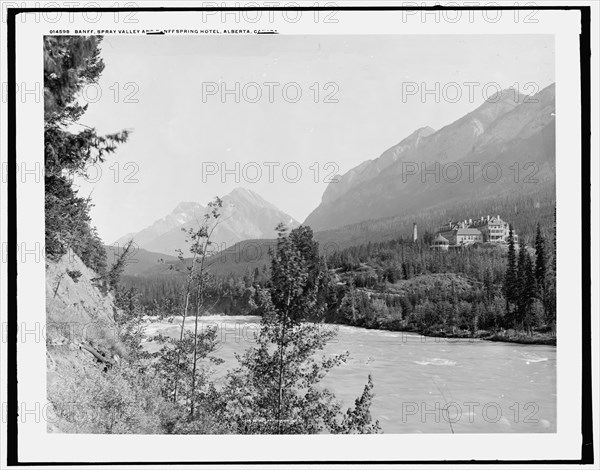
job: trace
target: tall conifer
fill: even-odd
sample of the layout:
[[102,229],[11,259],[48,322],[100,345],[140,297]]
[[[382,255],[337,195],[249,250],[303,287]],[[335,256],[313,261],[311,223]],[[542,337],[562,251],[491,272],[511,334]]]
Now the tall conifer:
[[514,319],[512,313],[512,308],[515,303],[517,295],[517,262],[514,238],[513,228],[511,224],[509,227],[507,263],[504,286],[504,293],[506,301],[506,313],[509,320],[513,320],[513,327],[514,325]]

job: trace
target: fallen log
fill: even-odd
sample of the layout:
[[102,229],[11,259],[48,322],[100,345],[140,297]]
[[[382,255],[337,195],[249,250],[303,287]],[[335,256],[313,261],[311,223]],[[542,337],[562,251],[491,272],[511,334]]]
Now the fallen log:
[[85,344],[81,343],[79,347],[91,353],[98,361],[110,365],[108,366],[112,366],[116,363],[113,360],[106,356],[105,356],[94,348]]

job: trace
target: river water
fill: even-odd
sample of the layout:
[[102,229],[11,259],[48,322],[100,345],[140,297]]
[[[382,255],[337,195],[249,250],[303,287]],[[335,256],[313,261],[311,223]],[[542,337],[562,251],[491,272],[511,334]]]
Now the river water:
[[[334,392],[345,408],[353,406],[355,399],[361,394],[370,373],[373,379],[375,396],[371,410],[373,418],[379,420],[384,433],[485,433],[516,432],[523,433],[556,432],[556,347],[551,346],[434,338],[409,333],[372,330],[346,326],[326,325],[339,331],[336,341],[329,343],[324,352],[332,354],[350,351],[350,357],[346,363],[330,372],[322,384]],[[215,369],[215,382],[220,382],[226,370],[238,365],[233,353],[241,353],[254,344],[253,337],[260,321],[259,317],[243,316],[212,316],[201,318],[201,328],[217,326],[220,343],[215,355],[226,361]],[[178,338],[181,322],[180,316],[170,321],[150,321],[146,330],[146,335],[163,334]],[[156,344],[148,341],[144,348],[152,352],[158,348]],[[187,320],[186,329],[193,329],[193,321]]]

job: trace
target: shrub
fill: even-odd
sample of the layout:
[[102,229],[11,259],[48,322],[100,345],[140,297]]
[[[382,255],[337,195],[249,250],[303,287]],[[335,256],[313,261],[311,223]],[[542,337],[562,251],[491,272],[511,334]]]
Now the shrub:
[[77,283],[82,274],[81,271],[77,270],[67,270],[67,273],[72,280],[76,283]]
[[48,396],[60,425],[61,430],[66,432],[114,434],[140,433],[149,434],[162,432],[160,413],[164,403],[156,389],[156,382],[153,377],[147,374],[139,374],[135,367],[124,362],[105,371],[99,366],[93,365],[81,370],[64,370],[61,374],[61,379],[48,388]]

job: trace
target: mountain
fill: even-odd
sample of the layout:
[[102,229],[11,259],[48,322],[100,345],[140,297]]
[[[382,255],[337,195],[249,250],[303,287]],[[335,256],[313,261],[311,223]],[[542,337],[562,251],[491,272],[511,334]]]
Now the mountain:
[[555,167],[555,89],[554,84],[527,98],[510,88],[491,97],[475,110],[437,131],[430,128],[419,129],[397,145],[387,150],[377,159],[364,162],[327,186],[320,205],[308,217],[304,223],[316,230],[327,230],[365,221],[419,212],[426,209],[503,196],[509,194],[527,194],[554,183]]
[[133,239],[138,247],[144,247],[155,239],[176,228],[188,223],[194,222],[196,220],[200,220],[206,212],[206,208],[200,204],[193,202],[182,202],[176,206],[172,212],[139,232],[132,232],[118,239],[114,244],[118,246],[124,246],[128,240]]
[[328,185],[322,197],[322,202],[326,203],[331,202],[341,196],[354,186],[369,180],[377,176],[388,167],[398,161],[405,155],[416,148],[422,142],[422,138],[432,134],[436,131],[430,127],[424,127],[417,130],[399,143],[385,151],[380,157],[374,160],[367,160],[343,175],[336,175],[333,182]]
[[[226,249],[243,240],[272,238],[276,237],[275,227],[280,223],[285,223],[290,229],[299,226],[298,222],[251,190],[241,188],[237,188],[221,198],[223,203],[220,220],[212,235],[213,249],[220,251]],[[186,233],[182,230],[198,226],[207,210],[206,206],[193,202],[185,202],[179,204],[171,213],[155,222],[148,227],[132,235],[122,237],[116,242],[122,245],[132,237],[137,247],[151,252],[175,255],[177,249],[186,249]]]

